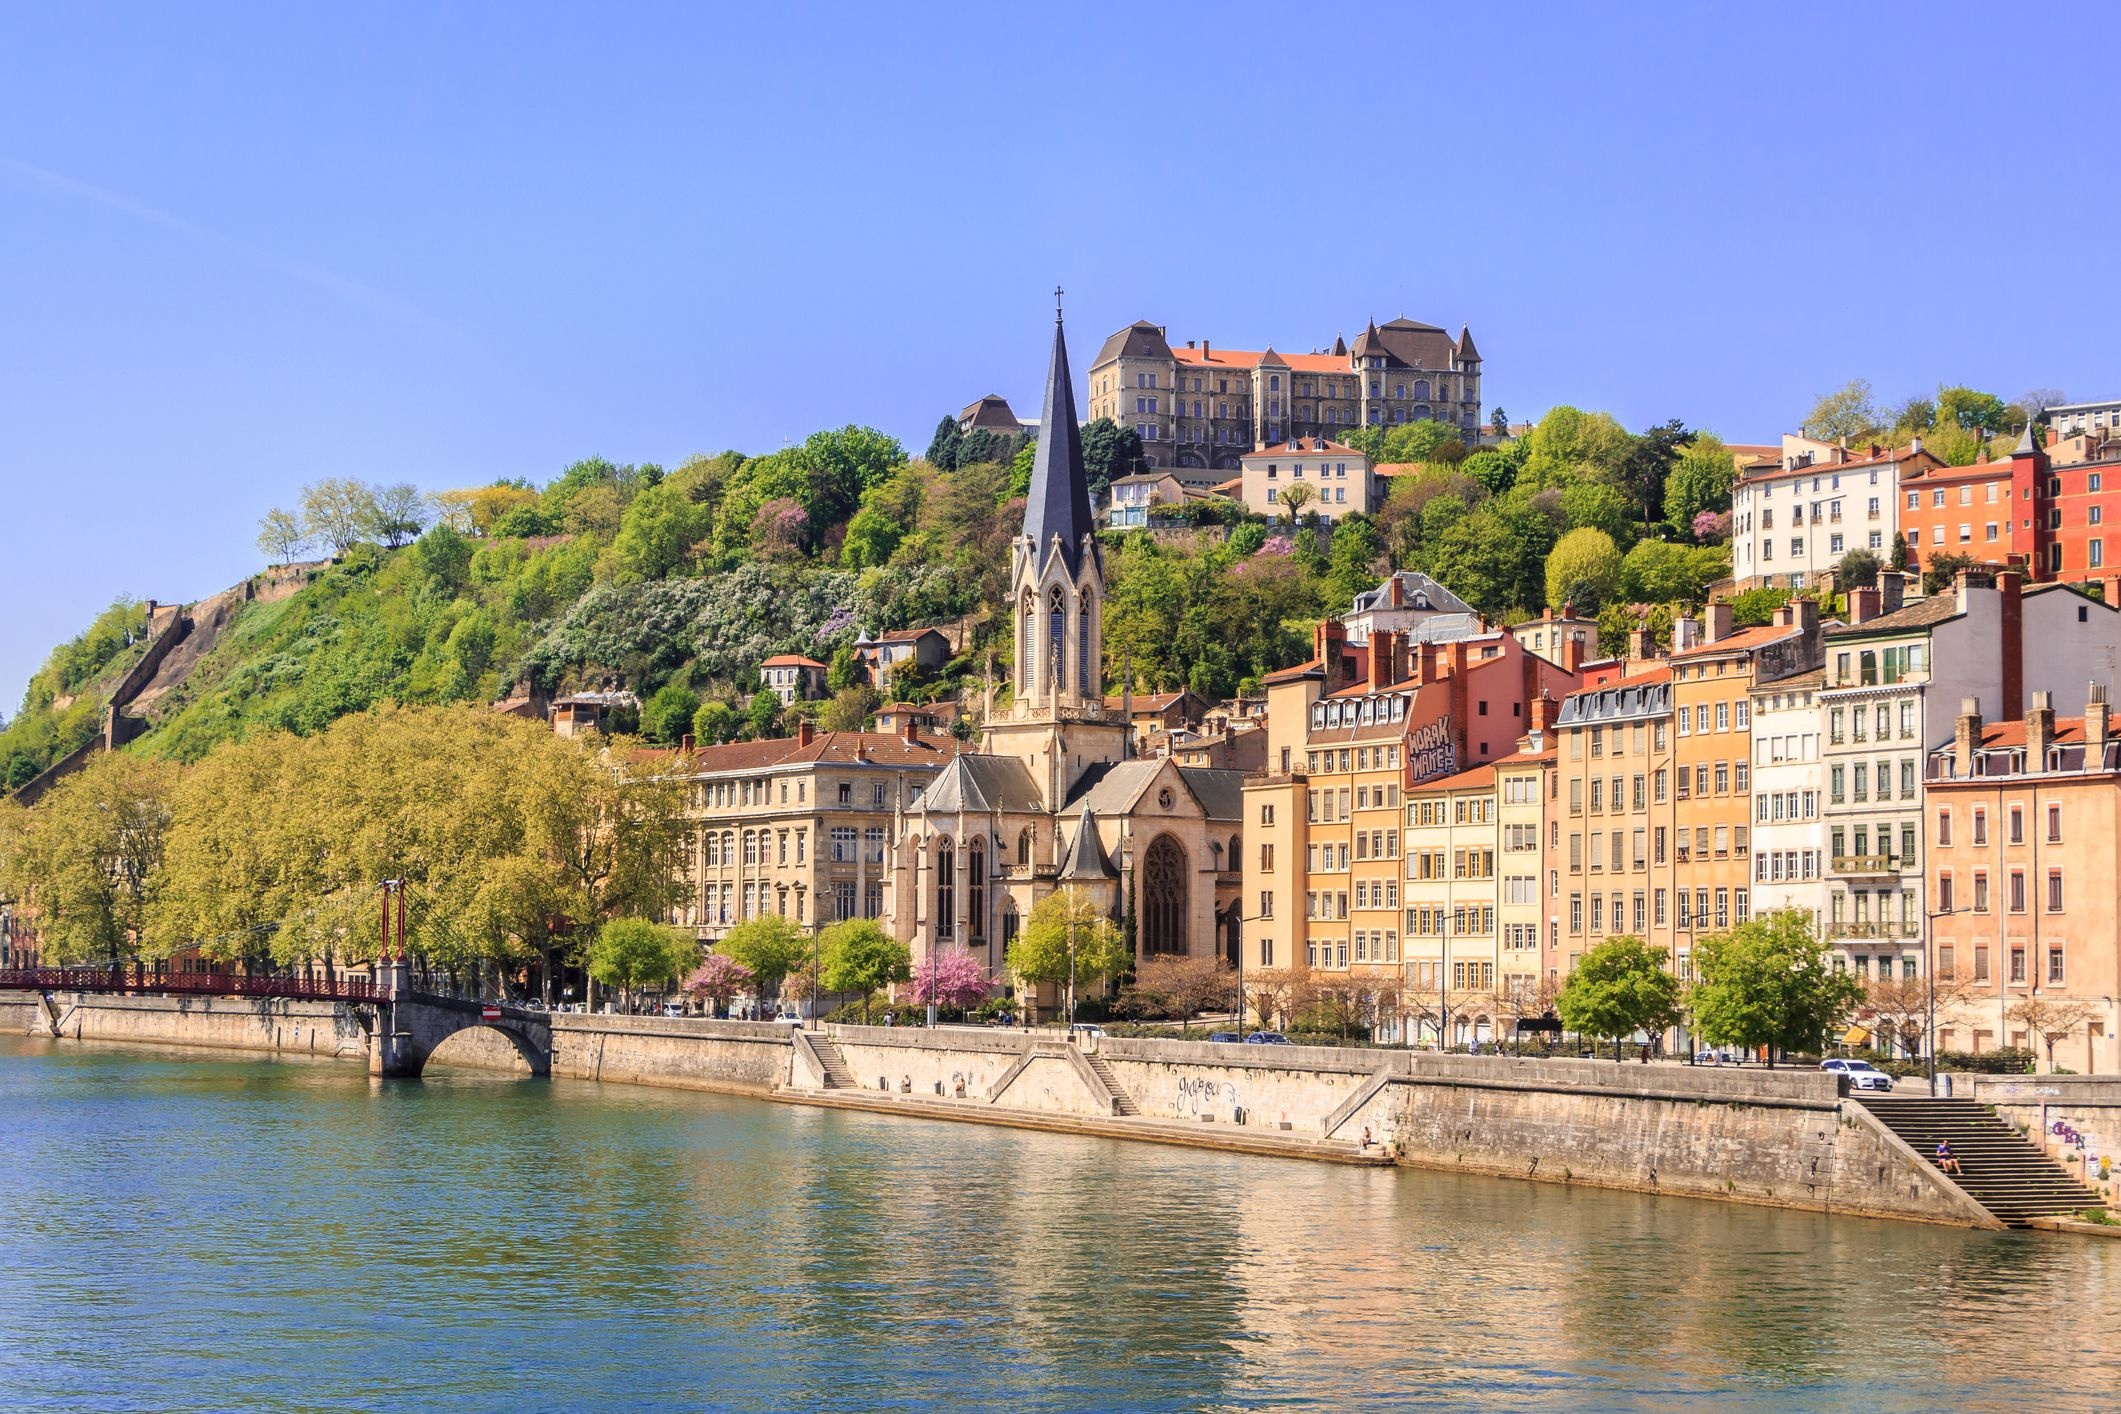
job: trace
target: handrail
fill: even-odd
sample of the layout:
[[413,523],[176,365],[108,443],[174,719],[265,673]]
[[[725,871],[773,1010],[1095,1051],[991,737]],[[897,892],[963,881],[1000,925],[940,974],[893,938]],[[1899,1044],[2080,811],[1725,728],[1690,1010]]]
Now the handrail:
[[388,1001],[391,992],[370,978],[341,977],[332,979],[183,972],[156,974],[139,966],[92,967],[0,969],[0,989],[59,990],[118,993],[166,993],[311,1000]]

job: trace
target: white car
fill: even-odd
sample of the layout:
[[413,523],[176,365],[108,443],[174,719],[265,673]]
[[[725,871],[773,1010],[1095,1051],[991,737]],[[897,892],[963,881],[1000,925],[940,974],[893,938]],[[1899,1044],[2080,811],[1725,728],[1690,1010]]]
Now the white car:
[[1893,1088],[1893,1078],[1867,1061],[1856,1059],[1831,1058],[1821,1062],[1822,1070],[1847,1077],[1851,1089],[1889,1091]]

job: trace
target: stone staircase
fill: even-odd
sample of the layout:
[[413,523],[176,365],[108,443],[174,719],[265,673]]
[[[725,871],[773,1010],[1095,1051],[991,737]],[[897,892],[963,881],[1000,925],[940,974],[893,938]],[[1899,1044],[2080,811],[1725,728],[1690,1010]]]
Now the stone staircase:
[[856,1090],[860,1088],[857,1081],[835,1041],[821,1033],[805,1033],[822,1071],[824,1089]]
[[1964,1172],[1951,1180],[1999,1221],[2010,1226],[2024,1226],[2030,1218],[2068,1214],[2104,1205],[2096,1193],[2052,1161],[2033,1143],[1975,1101],[1861,1092],[1850,1095],[1927,1162],[1932,1162],[1939,1141],[1948,1142]]
[[1131,1097],[1122,1087],[1105,1059],[1093,1053],[1086,1053],[1083,1058],[1112,1098],[1113,1110],[1116,1115],[1138,1117],[1141,1112]]

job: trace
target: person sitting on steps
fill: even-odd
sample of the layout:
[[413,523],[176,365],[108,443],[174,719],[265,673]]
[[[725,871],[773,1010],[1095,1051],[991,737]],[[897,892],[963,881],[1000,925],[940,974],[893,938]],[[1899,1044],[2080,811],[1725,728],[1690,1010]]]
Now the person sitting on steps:
[[1941,1171],[1955,1176],[1964,1174],[1960,1161],[1953,1153],[1947,1140],[1940,1140],[1935,1152],[1935,1161]]

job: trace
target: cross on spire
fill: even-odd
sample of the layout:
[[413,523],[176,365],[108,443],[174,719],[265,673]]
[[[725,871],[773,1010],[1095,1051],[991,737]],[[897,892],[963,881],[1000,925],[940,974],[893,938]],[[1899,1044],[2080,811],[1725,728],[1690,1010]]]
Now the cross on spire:
[[1056,303],[1056,323],[1062,322],[1062,315],[1061,302],[1064,291],[1058,284],[1054,292]]

